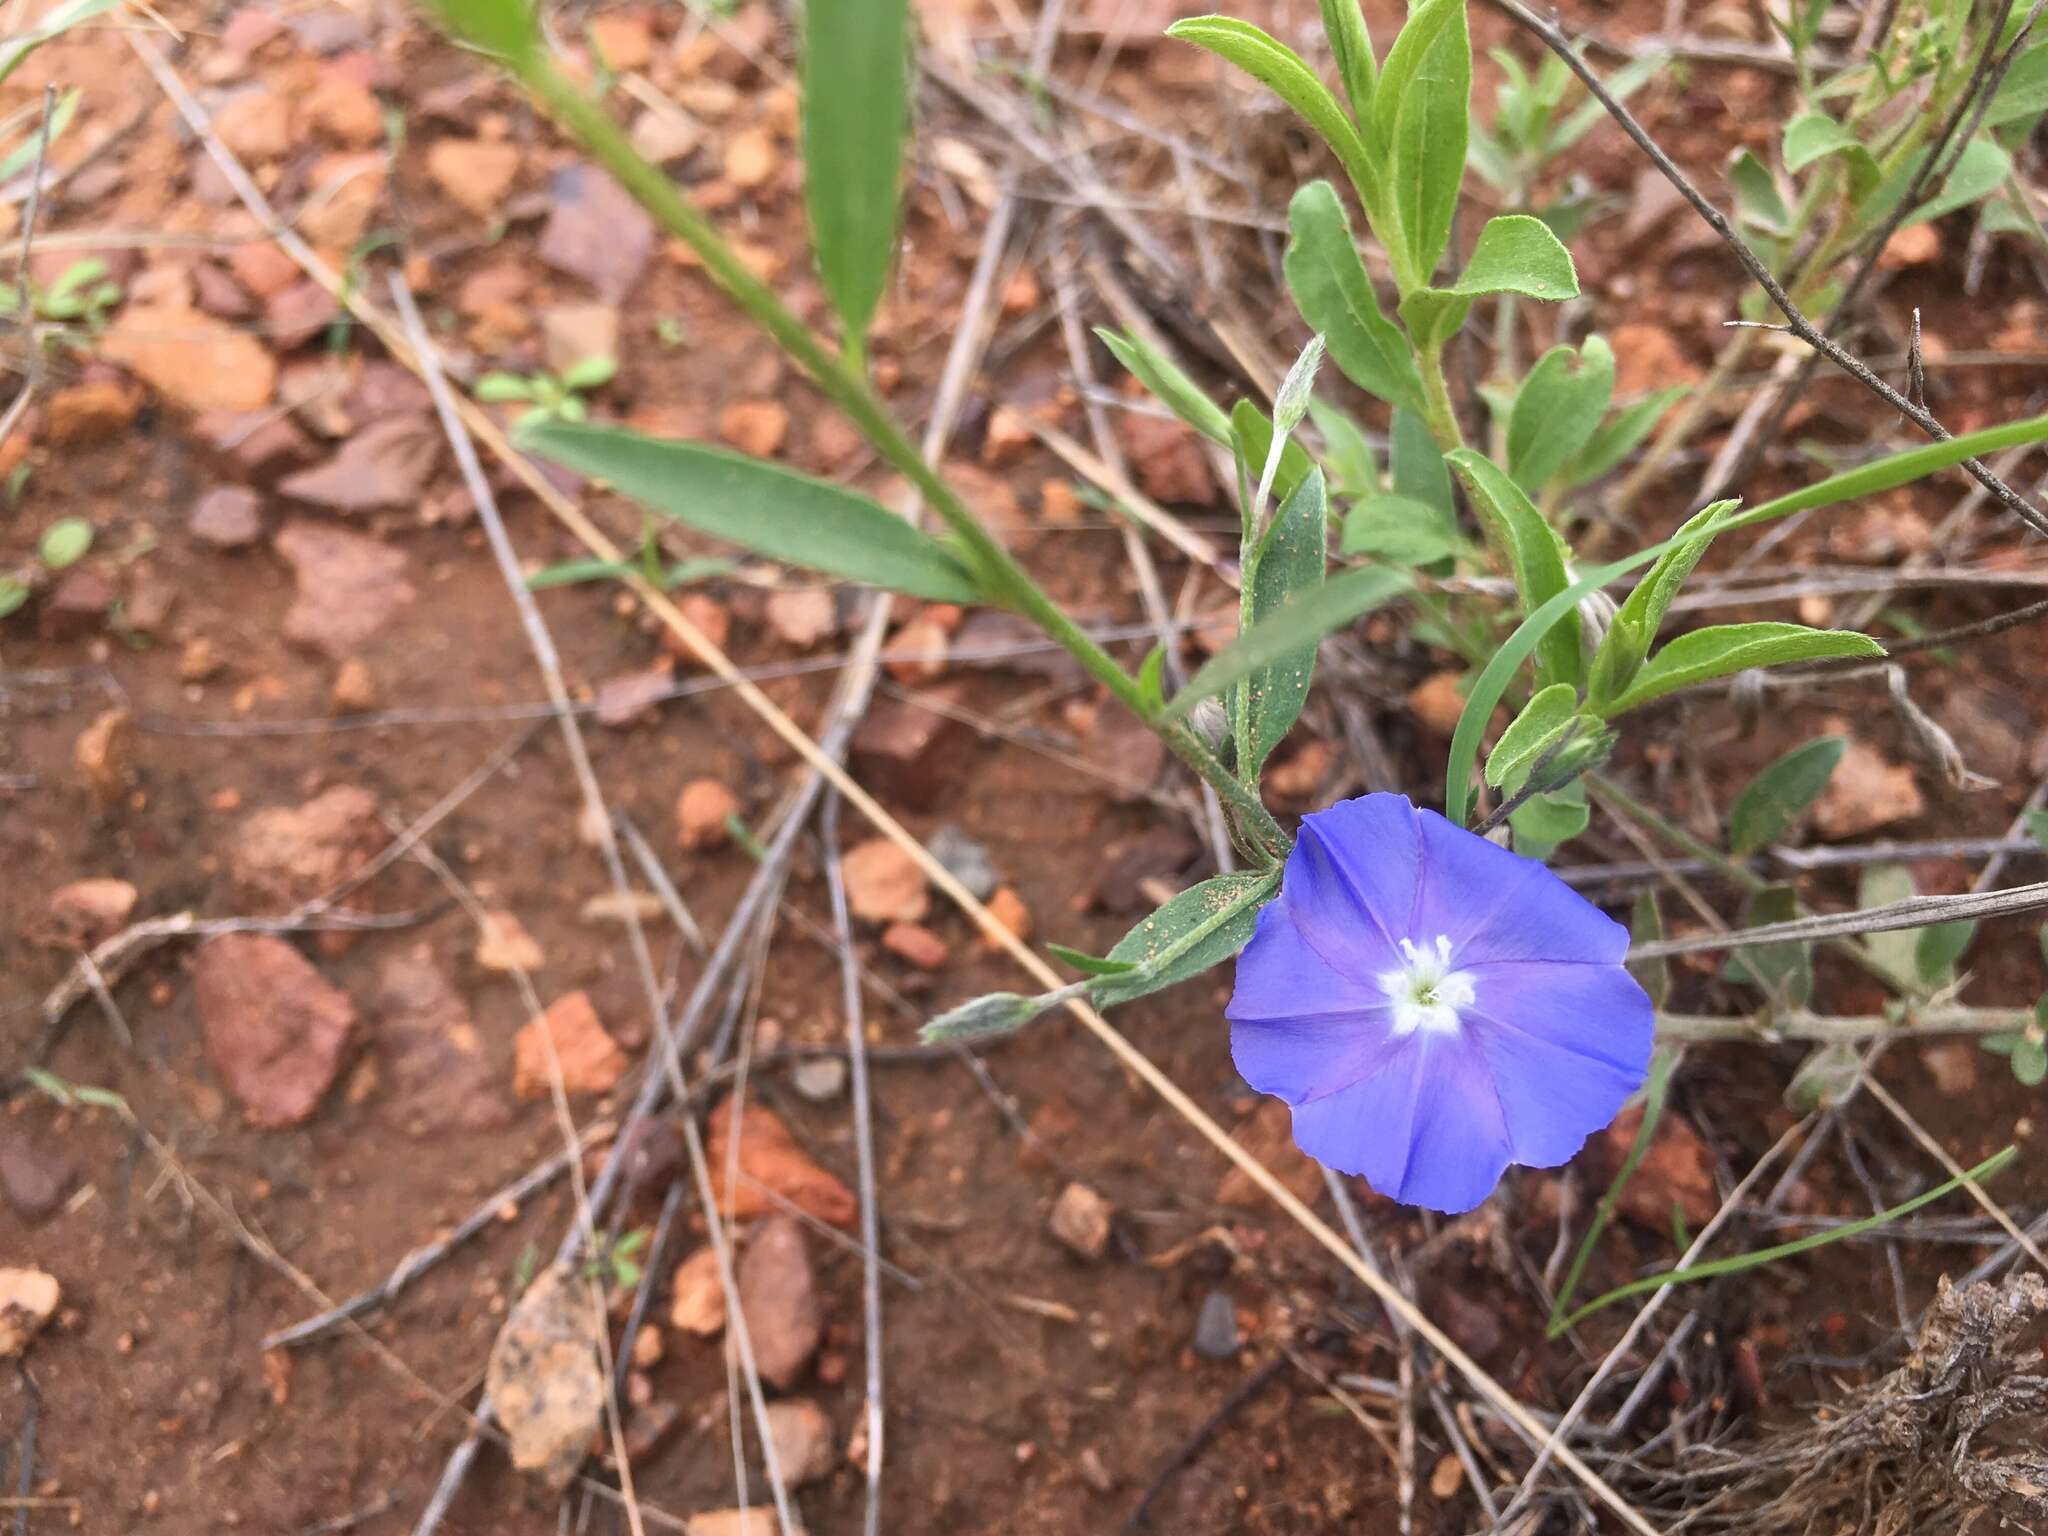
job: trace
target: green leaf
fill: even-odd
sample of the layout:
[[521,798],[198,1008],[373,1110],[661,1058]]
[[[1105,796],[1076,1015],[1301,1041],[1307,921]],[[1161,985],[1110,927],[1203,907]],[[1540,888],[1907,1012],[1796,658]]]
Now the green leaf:
[[1984,120],[1984,128],[1996,128],[2031,117],[2048,110],[2048,39],[2028,46],[2014,61],[1991,103]]
[[1744,148],[1731,161],[1727,174],[1735,193],[1738,212],[1743,221],[1774,234],[1789,234],[1793,223],[1792,214],[1771,171],[1753,151]]
[[[1903,990],[1910,990],[1918,974],[1915,961],[1919,930],[1893,930],[1863,934],[1860,941],[1871,960]],[[1857,905],[1859,909],[1869,909],[1911,899],[1919,894],[1911,873],[1904,865],[1893,863],[1868,866],[1858,880]]]
[[537,50],[538,34],[530,0],[423,0],[426,9],[457,39],[509,63],[517,63],[530,57]]
[[1648,435],[1671,405],[1691,392],[1689,387],[1681,385],[1654,393],[1621,409],[1608,424],[1599,429],[1564,472],[1563,484],[1568,488],[1584,484],[1611,472]]
[[1681,689],[1752,668],[1813,660],[1884,656],[1881,644],[1859,632],[1817,630],[1794,624],[1770,622],[1708,627],[1677,638],[1650,659],[1628,688],[1603,711],[1610,715],[1625,712]]
[[43,44],[82,23],[118,8],[125,0],[68,0],[44,14],[33,27],[17,32],[0,41],[0,82],[4,82],[28,55]]
[[1974,937],[1977,924],[1970,919],[1938,924],[1919,930],[1914,956],[1916,970],[1921,980],[1932,987],[1952,980],[1959,961]]
[[802,8],[801,93],[805,200],[820,277],[848,339],[863,341],[887,283],[896,244],[903,151],[908,125],[910,43],[907,0],[811,0]]
[[[1812,943],[1790,941],[1738,949],[1730,953],[1725,972],[1728,979],[1754,984],[1789,1007],[1803,1007],[1812,993]],[[1796,893],[1788,886],[1771,886],[1757,893],[1748,905],[1743,926],[1760,926],[1791,920],[1800,914]]]
[[949,548],[867,498],[833,484],[734,453],[693,443],[662,440],[622,429],[543,421],[520,432],[521,445],[611,487],[654,511],[778,561],[934,601],[972,603],[984,600],[973,573]]
[[1935,219],[1975,202],[2003,185],[2012,170],[2012,157],[2006,149],[1988,137],[1980,136],[1971,140],[1961,153],[1939,192],[1910,213],[1903,227]]
[[1399,408],[1393,413],[1390,434],[1390,475],[1392,492],[1434,506],[1441,512],[1448,526],[1456,527],[1456,507],[1449,468],[1421,414]]
[[1219,695],[1238,681],[1273,664],[1400,596],[1412,585],[1407,574],[1380,565],[1354,568],[1296,596],[1212,657],[1168,703],[1162,717],[1169,720],[1185,717],[1201,700]]
[[1289,205],[1290,234],[1283,265],[1290,292],[1306,323],[1325,336],[1330,355],[1348,378],[1366,392],[1395,405],[1419,411],[1423,408],[1422,383],[1408,338],[1382,312],[1354,242],[1352,231],[1338,195],[1328,181],[1314,181],[1300,188]]
[[1548,225],[1534,216],[1515,214],[1490,218],[1482,230],[1469,261],[1449,291],[1459,295],[1478,296],[1510,292],[1544,300],[1562,300],[1577,297],[1580,291],[1571,255]]
[[2039,1087],[2048,1077],[2048,1044],[2037,1029],[2022,1034],[2015,1042],[2010,1053],[2010,1066],[2016,1080],[2024,1087]]
[[[1471,449],[1456,449],[1445,458],[1462,481],[1491,538],[1508,563],[1525,613],[1533,612],[1570,585],[1558,537],[1518,486],[1489,460]],[[1545,687],[1558,682],[1578,682],[1582,671],[1579,626],[1575,615],[1548,634],[1538,650],[1538,683]]]
[[1379,176],[1358,133],[1333,96],[1297,54],[1252,24],[1219,15],[1178,20],[1166,29],[1167,35],[1209,50],[1264,83],[1301,116],[1335,152],[1369,207],[1377,200]]
[[[1529,616],[1496,649],[1472,687],[1454,734],[1446,766],[1446,816],[1463,825],[1471,806],[1471,780],[1482,733],[1519,667],[1557,627],[1576,615],[1576,605],[1589,594],[1658,559],[1688,536],[1683,533],[1590,571]],[[1807,510],[1893,489],[1974,457],[2048,439],[2048,414],[1984,429],[1887,456],[1781,496],[1728,520],[1723,530],[1750,527]]]
[[1786,170],[1794,175],[1827,156],[1839,153],[1849,158],[1852,190],[1860,192],[1876,184],[1880,174],[1875,160],[1868,149],[1846,127],[1824,113],[1807,113],[1788,124],[1783,138],[1782,157]]
[[1568,346],[1553,347],[1531,368],[1509,415],[1507,430],[1508,474],[1532,496],[1584,448],[1598,429],[1612,393],[1615,369],[1612,351],[1601,337],[1591,336],[1578,351]]
[[1862,1078],[1863,1062],[1858,1048],[1850,1042],[1838,1041],[1821,1045],[1811,1051],[1796,1069],[1785,1091],[1784,1101],[1788,1107],[1803,1114],[1845,1102]]
[[1354,497],[1376,494],[1380,483],[1379,468],[1373,449],[1361,426],[1345,411],[1319,399],[1310,402],[1310,416],[1323,440],[1322,462],[1333,494]]
[[1225,411],[1208,398],[1171,360],[1138,339],[1099,327],[1094,332],[1124,368],[1186,424],[1225,447],[1234,445],[1229,417]]
[[1767,1265],[1895,1222],[1940,1199],[1967,1183],[1980,1183],[1999,1173],[2017,1157],[2019,1149],[2010,1146],[1965,1173],[1886,1211],[1784,1243],[1745,1254],[1655,1274],[1634,1280],[1606,1293],[1551,1326],[1547,1333],[1553,1338],[1571,1328],[1592,1313],[1627,1298],[1675,1285],[1722,1277]]
[[1782,836],[1824,792],[1847,746],[1846,737],[1828,736],[1795,747],[1761,770],[1739,794],[1731,810],[1728,823],[1730,851],[1740,859],[1759,852]]
[[65,92],[49,115],[47,131],[37,122],[22,141],[0,161],[0,181],[7,181],[32,168],[46,138],[53,145],[69,124],[82,96],[82,88],[74,87]]
[[1325,35],[1333,51],[1340,81],[1356,118],[1361,121],[1369,120],[1372,109],[1377,75],[1377,64],[1368,28],[1358,0],[1320,0]]
[[1399,248],[1412,286],[1425,285],[1440,261],[1447,244],[1465,167],[1472,61],[1464,0],[1423,0],[1411,13],[1389,52],[1375,96],[1371,137],[1372,148],[1386,166],[1393,230],[1380,232],[1391,249]]
[[1565,788],[1533,795],[1509,814],[1509,824],[1514,836],[1514,852],[1540,862],[1548,859],[1561,845],[1584,832],[1589,822],[1590,812],[1583,780],[1575,780]]
[[1148,653],[1141,664],[1136,678],[1139,694],[1148,706],[1155,709],[1164,704],[1164,666],[1168,655],[1165,644],[1155,644]]
[[[1321,470],[1312,468],[1276,514],[1257,562],[1252,591],[1252,635],[1260,624],[1291,601],[1306,597],[1323,584],[1327,557],[1327,500]],[[1241,685],[1237,712],[1240,749],[1236,772],[1245,783],[1255,783],[1266,758],[1293,726],[1305,705],[1316,663],[1317,640],[1313,639],[1246,676]]]
[[19,577],[9,574],[0,574],[0,618],[4,618],[20,610],[26,603],[30,595],[30,588]]
[[1606,713],[1612,700],[1633,682],[1649,652],[1668,609],[1718,531],[1719,525],[1739,503],[1730,500],[1711,504],[1687,520],[1668,543],[1649,573],[1634,587],[1617,612],[1595,656],[1589,679],[1589,706],[1597,713]]
[[[1626,962],[1627,968],[1651,999],[1654,1007],[1661,1009],[1667,1004],[1671,985],[1669,961],[1661,956],[1645,959],[1631,959]],[[1630,929],[1632,945],[1638,946],[1656,942],[1665,937],[1655,890],[1644,890],[1638,894],[1632,906]]]
[[1475,301],[1472,297],[1433,287],[1422,287],[1411,290],[1401,302],[1399,313],[1415,347],[1425,350],[1439,348],[1461,328]]
[[472,390],[475,399],[485,403],[504,403],[532,401],[537,398],[536,382],[527,377],[501,371],[491,371],[478,377]]
[[2048,810],[2028,810],[2023,813],[2023,819],[2028,833],[2044,850],[2048,852]]
[[1577,712],[1578,696],[1575,686],[1561,681],[1538,692],[1502,735],[1487,760],[1484,774],[1489,785],[1504,787],[1534,765],[1544,752],[1568,730]]
[[562,384],[567,390],[585,392],[601,388],[615,377],[617,369],[616,359],[608,356],[599,355],[584,358],[573,364],[560,376]]
[[1237,953],[1250,938],[1259,911],[1277,890],[1281,873],[1277,870],[1220,874],[1179,893],[1127,933],[1110,951],[1109,959],[1135,966],[1135,971],[1094,981],[1091,992],[1097,1005],[1106,1007],[1152,993],[1200,973]]
[[38,556],[45,567],[52,571],[62,570],[74,564],[86,554],[93,543],[94,531],[90,522],[82,518],[73,517],[59,520],[46,529],[38,544]]
[[1426,566],[1463,552],[1464,540],[1437,507],[1408,496],[1393,494],[1368,497],[1355,503],[1345,515],[1341,544],[1343,554],[1370,555],[1410,567]]
[[1073,969],[1092,977],[1104,977],[1125,974],[1137,969],[1136,963],[1093,956],[1060,944],[1048,942],[1046,946],[1049,952]]

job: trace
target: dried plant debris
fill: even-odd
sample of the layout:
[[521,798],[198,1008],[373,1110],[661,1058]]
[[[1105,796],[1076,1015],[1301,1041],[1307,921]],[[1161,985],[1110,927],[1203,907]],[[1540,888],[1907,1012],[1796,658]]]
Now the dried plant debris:
[[[2048,1383],[2036,1324],[2048,1314],[2048,1282],[2031,1272],[2006,1282],[1955,1289],[1944,1276],[1911,1355],[1897,1370],[1856,1393],[1808,1426],[1775,1436],[1759,1449],[1711,1452],[1723,1465],[1680,1472],[1684,1503],[1700,1511],[1698,1527],[1741,1527],[1760,1536],[1807,1532],[1839,1536],[1903,1536],[1910,1532],[1959,1532],[2048,1519],[2048,1457],[2040,1447],[2048,1410]],[[1718,1497],[1701,1500],[1700,1483],[1724,1483]]]

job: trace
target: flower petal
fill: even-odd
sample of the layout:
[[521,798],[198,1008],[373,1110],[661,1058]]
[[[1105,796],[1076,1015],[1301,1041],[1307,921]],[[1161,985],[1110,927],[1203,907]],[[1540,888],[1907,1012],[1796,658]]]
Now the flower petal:
[[1416,921],[1418,943],[1444,933],[1451,939],[1459,968],[1496,961],[1535,961],[1619,965],[1630,942],[1626,928],[1612,920],[1541,864],[1508,851],[1430,811],[1420,811],[1424,871]]
[[1294,852],[1288,857],[1284,886],[1305,939],[1334,966],[1371,981],[1398,962],[1398,940],[1411,936],[1410,924],[1422,878],[1423,842],[1415,808],[1401,795],[1378,793],[1341,802],[1304,818]]
[[1654,1036],[1654,1007],[1641,985],[1620,965],[1555,965],[1537,961],[1478,963],[1467,970],[1474,984],[1474,1002],[1465,1012],[1468,1020],[1487,1020],[1533,1037],[1557,1051],[1610,1067],[1640,1082],[1646,1074]]
[[1492,1191],[1512,1157],[1501,1105],[1482,1057],[1463,1037],[1415,1035],[1402,1042],[1410,1048],[1392,1052],[1384,1069],[1340,1091],[1295,1108],[1294,1133],[1300,1147],[1333,1168],[1363,1175],[1376,1190],[1398,1200],[1450,1214],[1474,1208]]
[[1238,960],[1235,989],[1228,1008],[1233,1058],[1242,1077],[1255,1088],[1294,1103],[1337,1090],[1375,1069],[1377,1049],[1387,1042],[1392,1019],[1390,1003],[1377,984],[1331,968],[1303,938],[1286,895],[1261,911],[1253,937]]
[[1563,1164],[1576,1155],[1590,1135],[1609,1124],[1642,1082],[1644,1075],[1564,1050],[1536,1036],[1474,1016],[1467,1022],[1476,1046],[1487,1061],[1505,1118],[1513,1162],[1524,1166],[1549,1168]]

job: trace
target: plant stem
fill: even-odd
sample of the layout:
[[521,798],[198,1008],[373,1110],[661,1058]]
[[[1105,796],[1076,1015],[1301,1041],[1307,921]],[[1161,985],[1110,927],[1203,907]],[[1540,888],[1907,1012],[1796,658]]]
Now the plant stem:
[[1442,347],[1441,343],[1422,349],[1420,355],[1421,371],[1425,394],[1425,421],[1439,449],[1446,453],[1466,445],[1442,367]]
[[1079,661],[1089,674],[1163,737],[1170,749],[1230,803],[1256,852],[1269,862],[1284,856],[1291,842],[1254,791],[1242,785],[1185,723],[1162,723],[1143,697],[1134,678],[1076,624],[1028,574],[927,463],[874,390],[855,357],[835,352],[747,267],[703,214],[682,197],[664,173],[640,156],[608,113],[561,74],[547,54],[537,47],[507,64],[536,99],[667,231],[691,247],[714,282],[802,368],[894,469],[905,476],[957,538],[990,599],[1029,618]]
[[1770,884],[1712,845],[1698,838],[1651,807],[1637,800],[1604,774],[1588,773],[1588,785],[1631,819],[1687,854],[1709,865],[1726,878],[1753,895],[1768,889]]
[[1824,1016],[1796,1009],[1761,1026],[1749,1018],[1659,1013],[1655,1024],[1660,1040],[1756,1040],[1851,1043],[1905,1034],[1921,1035],[1950,1034],[1985,1035],[2023,1029],[2035,1018],[2031,1009],[1976,1008],[1960,1006],[1917,1008],[1908,1005],[1903,1015]]

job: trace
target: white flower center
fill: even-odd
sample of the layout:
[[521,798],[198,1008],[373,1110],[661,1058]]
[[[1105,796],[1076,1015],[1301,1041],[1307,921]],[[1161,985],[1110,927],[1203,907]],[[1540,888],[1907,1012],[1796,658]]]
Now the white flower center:
[[1451,942],[1447,935],[1438,935],[1433,947],[1419,946],[1406,937],[1398,941],[1404,964],[1377,977],[1380,987],[1394,1006],[1393,1034],[1399,1038],[1419,1030],[1428,1033],[1455,1033],[1461,1025],[1459,1010],[1473,1004],[1476,990],[1470,973],[1452,969]]

